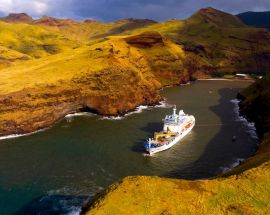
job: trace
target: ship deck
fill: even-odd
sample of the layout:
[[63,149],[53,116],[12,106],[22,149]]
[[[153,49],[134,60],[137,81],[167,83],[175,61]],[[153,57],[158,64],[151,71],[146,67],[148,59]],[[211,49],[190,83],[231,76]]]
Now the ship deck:
[[174,139],[175,139],[175,136],[170,136],[172,137],[165,138],[161,138],[157,140],[153,140],[152,139],[151,144],[156,145],[164,145],[168,143]]

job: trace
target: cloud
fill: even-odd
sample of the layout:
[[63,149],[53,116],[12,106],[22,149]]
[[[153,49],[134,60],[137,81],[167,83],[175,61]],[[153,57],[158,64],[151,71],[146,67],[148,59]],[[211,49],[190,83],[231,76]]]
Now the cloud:
[[38,16],[44,14],[48,11],[50,2],[52,0],[0,0],[0,12],[5,14],[10,13],[26,12],[31,14],[34,16]]
[[138,18],[147,18],[157,20],[164,20],[174,18],[179,18],[177,19],[185,18],[189,16],[200,8],[211,6],[231,13],[238,13],[248,11],[259,11],[270,10],[270,1],[268,0],[248,0],[189,0],[110,0],[0,0],[0,14],[6,14],[12,12],[25,12],[35,17],[44,15],[48,15],[58,17],[67,17],[79,19],[93,18],[105,21],[110,21],[129,17]]

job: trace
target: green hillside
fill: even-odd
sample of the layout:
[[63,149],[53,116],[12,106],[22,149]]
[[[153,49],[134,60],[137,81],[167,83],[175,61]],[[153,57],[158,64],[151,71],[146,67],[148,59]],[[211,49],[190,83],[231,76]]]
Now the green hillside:
[[26,14],[12,14],[0,20],[0,49],[1,53],[0,62],[1,81],[0,86],[0,135],[29,132],[46,127],[71,112],[75,112],[85,108],[102,114],[113,115],[122,114],[134,108],[140,104],[149,104],[158,102],[161,98],[156,90],[164,86],[183,83],[202,77],[219,77],[237,72],[264,73],[269,72],[270,46],[269,34],[266,30],[247,27],[235,16],[210,8],[200,10],[186,20],[170,20],[159,23],[145,19],[128,19],[107,23],[90,20],[79,22],[68,19],[59,19],[45,16],[35,21]]
[[[212,8],[204,8],[185,20],[170,20],[158,23],[150,20],[127,19],[108,23],[90,20],[83,22],[78,22],[68,19],[61,19],[44,16],[36,21],[26,14],[12,14],[0,20],[0,136],[15,134],[23,134],[49,127],[69,113],[89,111],[104,115],[121,115],[142,104],[148,105],[157,103],[162,99],[158,90],[163,87],[187,82],[196,78],[219,77],[240,72],[268,74],[270,70],[270,33],[265,29],[259,29],[247,26],[237,17]],[[85,212],[91,214],[256,214],[267,214],[270,210],[269,139],[269,76],[250,87],[239,96],[242,100],[241,105],[244,114],[255,121],[264,142],[256,156],[246,161],[242,166],[230,173],[228,178],[222,177],[211,180],[193,181],[166,179],[155,177],[129,177],[111,187],[96,201],[88,204],[85,208]]]
[[186,20],[170,20],[166,22],[159,23],[131,31],[127,32],[130,34],[139,33],[147,30],[152,31],[156,31],[169,38],[177,44],[183,46],[186,53],[191,59],[194,69],[212,75],[217,75],[234,73],[235,71],[249,73],[264,73],[269,70],[270,48],[269,50],[270,40],[268,31],[249,27],[244,24],[236,17],[212,8],[207,8],[199,10],[199,11]]
[[12,50],[16,51],[34,58],[39,58],[64,51],[64,50],[78,46],[74,41],[72,41],[60,34],[52,32],[40,27],[22,23],[12,23],[0,22],[0,36],[1,38],[0,45]]

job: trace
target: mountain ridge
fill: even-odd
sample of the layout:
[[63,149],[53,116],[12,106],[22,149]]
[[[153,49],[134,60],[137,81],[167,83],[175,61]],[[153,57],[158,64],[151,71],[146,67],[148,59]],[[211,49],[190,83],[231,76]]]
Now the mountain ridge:
[[[92,22],[87,23],[83,22],[79,23],[64,19],[59,20],[51,17],[43,17],[40,24],[35,24],[0,22],[0,35],[2,39],[0,43],[0,52],[2,47],[2,58],[0,62],[1,83],[0,88],[0,135],[31,132],[49,126],[69,113],[87,109],[106,115],[116,115],[125,113],[141,104],[157,103],[161,98],[157,90],[165,86],[185,83],[196,78],[213,77],[220,77],[238,72],[263,74],[270,71],[270,37],[269,32],[263,29],[251,28],[243,24],[234,16],[212,8],[202,9],[186,20],[172,20],[157,23],[146,19],[126,19],[110,23]],[[119,90],[121,85],[118,80],[131,84],[126,86],[125,91]],[[141,92],[141,96],[136,95],[136,91]],[[117,100],[122,97],[122,102]]]
[[250,26],[256,27],[259,28],[268,28],[266,29],[270,30],[270,11],[258,12],[248,11],[243,13],[237,14],[237,18],[238,17],[246,24]]
[[[140,105],[151,105],[159,103],[162,99],[158,90],[167,86],[183,84],[198,78],[221,77],[239,72],[254,74],[270,74],[270,35],[267,30],[254,28],[243,24],[237,17],[212,8],[207,8],[199,11],[186,20],[170,20],[158,23],[145,20],[141,21],[130,19],[107,23],[99,22],[75,22],[61,19],[46,17],[38,24],[21,23],[16,21],[27,19],[27,15],[11,16],[11,22],[0,21],[0,136],[29,133],[52,126],[68,114],[85,111],[111,116],[124,114]],[[269,211],[269,198],[270,182],[269,169],[270,137],[269,132],[265,134],[262,146],[255,157],[249,159],[242,165],[231,172],[228,178],[219,178],[212,180],[188,181],[155,177],[129,177],[107,189],[99,199],[86,205],[83,212],[91,214],[102,214],[112,212],[116,214],[145,214],[179,214],[183,213],[206,214],[214,213],[219,214],[235,213],[244,214],[262,214]],[[270,86],[268,77],[253,85],[243,95],[242,107],[246,109],[246,113],[256,113],[256,122],[266,122],[269,130],[269,116],[260,116],[269,109],[262,96],[269,95],[270,90],[261,90],[262,86]],[[253,104],[258,100],[265,107],[259,109]],[[172,201],[168,196],[173,196],[176,201]],[[257,192],[253,191],[256,184]]]

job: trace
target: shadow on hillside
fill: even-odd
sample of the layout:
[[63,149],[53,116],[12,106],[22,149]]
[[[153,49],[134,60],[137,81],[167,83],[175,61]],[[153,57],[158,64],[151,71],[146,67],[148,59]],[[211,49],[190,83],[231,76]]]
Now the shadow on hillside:
[[[221,122],[221,126],[219,131],[210,141],[207,145],[203,153],[199,159],[183,168],[176,169],[165,174],[160,176],[172,178],[191,179],[204,179],[208,178],[213,177],[223,172],[225,168],[232,168],[232,165],[237,163],[240,164],[239,158],[244,155],[248,157],[254,154],[258,146],[251,141],[244,141],[242,140],[249,137],[246,136],[245,129],[246,129],[241,122],[236,123],[233,118],[233,116],[236,117],[236,113],[233,113],[234,104],[229,101],[232,99],[231,89],[224,88],[220,90],[219,89],[220,99],[218,104],[210,107],[210,110],[216,114],[220,118]],[[233,111],[226,111],[226,108],[231,108]],[[237,136],[236,140],[232,139],[235,134]],[[197,121],[197,127],[200,122]],[[241,140],[237,138],[241,136]],[[194,128],[196,130],[196,124]],[[227,165],[223,165],[227,163]]]
[[80,210],[80,209],[84,203],[88,200],[88,196],[82,196],[62,195],[48,195],[44,196],[41,196],[37,198],[34,199],[13,214],[14,215],[49,215],[70,214],[79,214]]

